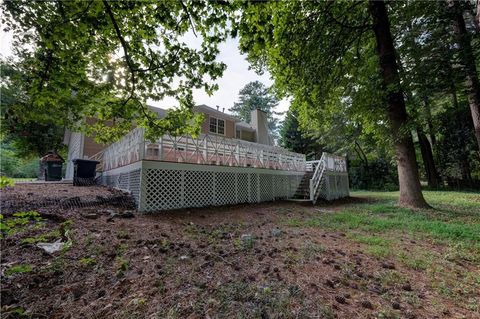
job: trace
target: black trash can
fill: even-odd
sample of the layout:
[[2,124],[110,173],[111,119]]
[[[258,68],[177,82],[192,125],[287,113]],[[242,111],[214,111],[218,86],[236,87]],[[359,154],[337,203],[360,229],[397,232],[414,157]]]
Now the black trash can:
[[83,186],[92,185],[95,183],[96,165],[100,163],[99,161],[88,160],[82,159],[75,159],[72,161],[74,165],[74,169],[73,186]]
[[64,162],[63,158],[54,151],[51,151],[43,157],[42,157],[40,161],[41,165],[40,178],[46,181],[57,181],[62,180],[62,174],[63,162]]
[[60,161],[50,161],[46,162],[46,169],[45,180],[48,181],[58,181],[62,180],[62,171],[63,163]]

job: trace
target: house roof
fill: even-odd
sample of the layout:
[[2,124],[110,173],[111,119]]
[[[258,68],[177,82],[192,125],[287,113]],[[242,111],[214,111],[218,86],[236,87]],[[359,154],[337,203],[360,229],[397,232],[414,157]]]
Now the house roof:
[[[218,110],[204,104],[200,104],[202,105],[198,105],[194,106],[193,110],[197,112],[200,112],[209,114],[222,118],[231,120],[235,122],[239,122],[240,120],[232,115]],[[155,112],[159,115],[159,119],[165,117],[168,111],[168,109],[164,109],[156,107],[151,106],[149,104],[148,108],[152,111]],[[246,123],[244,124],[248,125],[250,124]]]
[[240,129],[250,131],[255,131],[255,129],[252,125],[248,123],[243,121],[240,121],[236,123],[236,127],[238,128],[242,128]]
[[230,114],[223,112],[211,107],[204,104],[202,104],[194,107],[194,111],[198,111],[203,112],[216,116],[232,120],[232,121],[236,122],[240,121],[239,119]]

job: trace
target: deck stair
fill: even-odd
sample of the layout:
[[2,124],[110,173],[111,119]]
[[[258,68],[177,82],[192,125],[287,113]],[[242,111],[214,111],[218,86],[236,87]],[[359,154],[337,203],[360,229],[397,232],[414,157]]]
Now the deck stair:
[[310,200],[310,180],[312,179],[314,172],[312,171],[307,171],[302,178],[302,179],[292,199],[306,199]]

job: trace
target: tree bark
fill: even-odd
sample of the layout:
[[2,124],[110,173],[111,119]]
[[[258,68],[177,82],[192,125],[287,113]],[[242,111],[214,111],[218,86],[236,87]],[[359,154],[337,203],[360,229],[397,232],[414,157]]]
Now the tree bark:
[[453,26],[460,52],[461,65],[463,65],[467,95],[474,126],[475,137],[476,137],[479,150],[480,150],[480,85],[475,63],[475,58],[471,44],[471,38],[466,28],[463,12],[458,3],[453,0],[447,0],[451,11],[453,22]]
[[476,11],[475,22],[475,26],[478,34],[479,32],[480,34],[480,0],[477,0],[476,3]]
[[373,30],[375,34],[381,74],[384,89],[387,95],[387,101],[388,107],[387,114],[390,124],[390,128],[394,143],[399,180],[400,192],[399,205],[404,207],[423,208],[429,207],[424,198],[421,189],[414,145],[412,135],[407,126],[408,119],[403,92],[400,85],[400,81],[393,42],[390,30],[390,25],[388,15],[384,1],[369,0],[369,11],[373,19]]
[[432,149],[429,141],[426,135],[420,127],[417,130],[418,139],[422,157],[423,161],[428,184],[432,188],[438,188],[439,184],[439,178],[433,157]]
[[431,149],[435,148],[436,144],[436,140],[435,131],[432,118],[431,110],[429,102],[428,97],[424,97],[424,100],[425,112],[428,128],[428,133],[430,137],[431,145]]

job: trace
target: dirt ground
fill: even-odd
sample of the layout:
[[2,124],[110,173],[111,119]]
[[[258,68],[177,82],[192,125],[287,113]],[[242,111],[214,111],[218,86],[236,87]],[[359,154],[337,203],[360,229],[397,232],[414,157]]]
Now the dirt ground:
[[[413,270],[393,260],[377,258],[366,253],[362,244],[351,241],[345,233],[314,227],[289,227],[288,220],[302,220],[314,215],[330,214],[366,199],[354,198],[333,205],[311,206],[288,202],[281,202],[166,212],[150,215],[120,216],[121,208],[106,206],[75,208],[50,207],[37,208],[41,218],[29,220],[1,240],[2,259],[1,302],[3,318],[29,317],[36,318],[458,318],[474,318],[475,314],[433,290],[424,272]],[[106,196],[114,192],[107,189],[58,185],[34,185],[27,189],[19,185],[2,192],[2,202],[7,198],[32,198],[38,200],[61,192],[79,196],[77,191]],[[71,241],[70,247],[51,255],[35,245],[43,239]],[[405,233],[403,242],[405,249],[436,249],[431,243],[413,240]],[[26,265],[26,270],[19,270],[18,265]],[[7,215],[3,221],[15,218]]]

